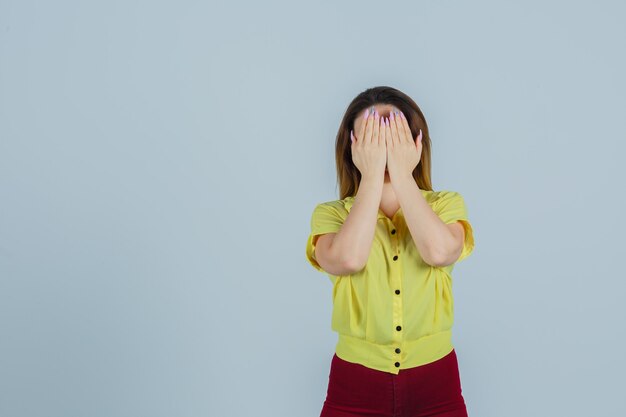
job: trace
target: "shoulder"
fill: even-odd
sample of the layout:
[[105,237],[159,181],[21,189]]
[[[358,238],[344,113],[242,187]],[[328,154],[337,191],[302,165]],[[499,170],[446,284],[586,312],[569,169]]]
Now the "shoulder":
[[440,199],[448,199],[461,197],[461,195],[458,191],[450,190],[440,190],[436,191],[433,191],[433,197],[439,200]]
[[340,214],[347,215],[349,208],[353,201],[355,197],[347,197],[340,200],[333,200],[321,202],[316,205],[314,211],[321,212],[330,212]]
[[468,214],[466,205],[463,197],[460,192],[452,190],[440,190],[433,193],[433,197],[432,208],[446,223],[454,221],[458,219],[466,219]]
[[458,191],[450,190],[441,190],[437,191],[432,191],[432,200],[434,204],[440,205],[444,205],[452,203],[463,203],[464,199],[462,195]]
[[429,204],[434,207],[453,201],[457,201],[463,197],[458,192],[451,190],[421,190],[424,197]]
[[331,219],[344,221],[343,220],[347,217],[348,211],[346,207],[347,199],[342,200],[334,200],[321,202],[316,205],[313,210],[312,217],[312,221],[321,220],[329,220]]
[[345,199],[341,200],[332,200],[319,203],[318,206],[323,206],[331,208],[339,209],[343,209],[347,203],[353,199],[353,197],[346,197]]

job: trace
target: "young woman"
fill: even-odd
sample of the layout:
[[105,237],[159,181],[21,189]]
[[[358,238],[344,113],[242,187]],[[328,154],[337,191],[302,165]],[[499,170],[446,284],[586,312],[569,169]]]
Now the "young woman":
[[395,417],[439,416],[452,417],[468,416],[462,393],[456,353],[451,340],[453,317],[452,271],[454,264],[468,256],[473,250],[474,240],[464,200],[458,192],[446,190],[433,191],[430,176],[431,143],[425,118],[416,103],[405,94],[391,87],[375,87],[362,92],[350,104],[341,123],[336,142],[336,162],[341,199],[318,204],[313,211],[305,255],[312,266],[328,275],[333,285],[332,330],[338,333],[338,341],[331,362],[328,387],[320,417],[376,416]]

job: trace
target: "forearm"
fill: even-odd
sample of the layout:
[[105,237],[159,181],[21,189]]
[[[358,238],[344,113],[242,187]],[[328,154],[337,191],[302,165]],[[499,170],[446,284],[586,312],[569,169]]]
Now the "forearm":
[[361,270],[367,262],[371,249],[376,227],[379,207],[383,189],[384,177],[380,175],[362,178],[351,209],[339,232],[335,236],[330,249],[338,257],[343,259],[345,264],[350,266],[357,270]]
[[455,242],[454,237],[447,226],[432,209],[422,194],[413,177],[408,175],[399,179],[392,181],[394,191],[402,209],[407,226],[420,255],[425,262],[431,265],[437,265],[441,259],[445,259],[450,251],[454,250],[455,246]]

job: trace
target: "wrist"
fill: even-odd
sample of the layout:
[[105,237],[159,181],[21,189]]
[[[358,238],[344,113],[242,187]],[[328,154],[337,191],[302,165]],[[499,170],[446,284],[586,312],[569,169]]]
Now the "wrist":
[[402,174],[398,174],[394,176],[389,175],[392,181],[392,184],[395,183],[400,185],[408,183],[415,183],[415,180],[413,176],[409,173],[406,173]]
[[371,183],[375,184],[380,183],[384,183],[384,173],[383,175],[372,173],[367,173],[363,175],[362,174],[360,182],[363,183]]

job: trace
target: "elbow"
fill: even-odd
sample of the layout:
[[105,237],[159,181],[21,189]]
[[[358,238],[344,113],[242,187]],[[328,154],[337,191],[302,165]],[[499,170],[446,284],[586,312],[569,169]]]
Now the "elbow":
[[422,257],[425,262],[430,265],[434,267],[444,267],[453,264],[460,255],[460,250],[456,250],[457,248],[452,252],[448,250],[436,248],[426,252],[426,256]]
[[427,255],[429,256],[422,256],[422,260],[423,259],[425,263],[434,267],[440,267],[445,266],[445,263],[442,258],[436,257],[438,256]]
[[430,265],[434,267],[444,267],[449,265],[453,263],[445,259],[439,260],[441,259],[436,259],[426,262]]
[[349,274],[353,274],[357,273],[362,270],[365,266],[365,262],[361,261],[357,257],[351,256],[352,257],[347,257],[343,259],[341,263],[344,270]]

